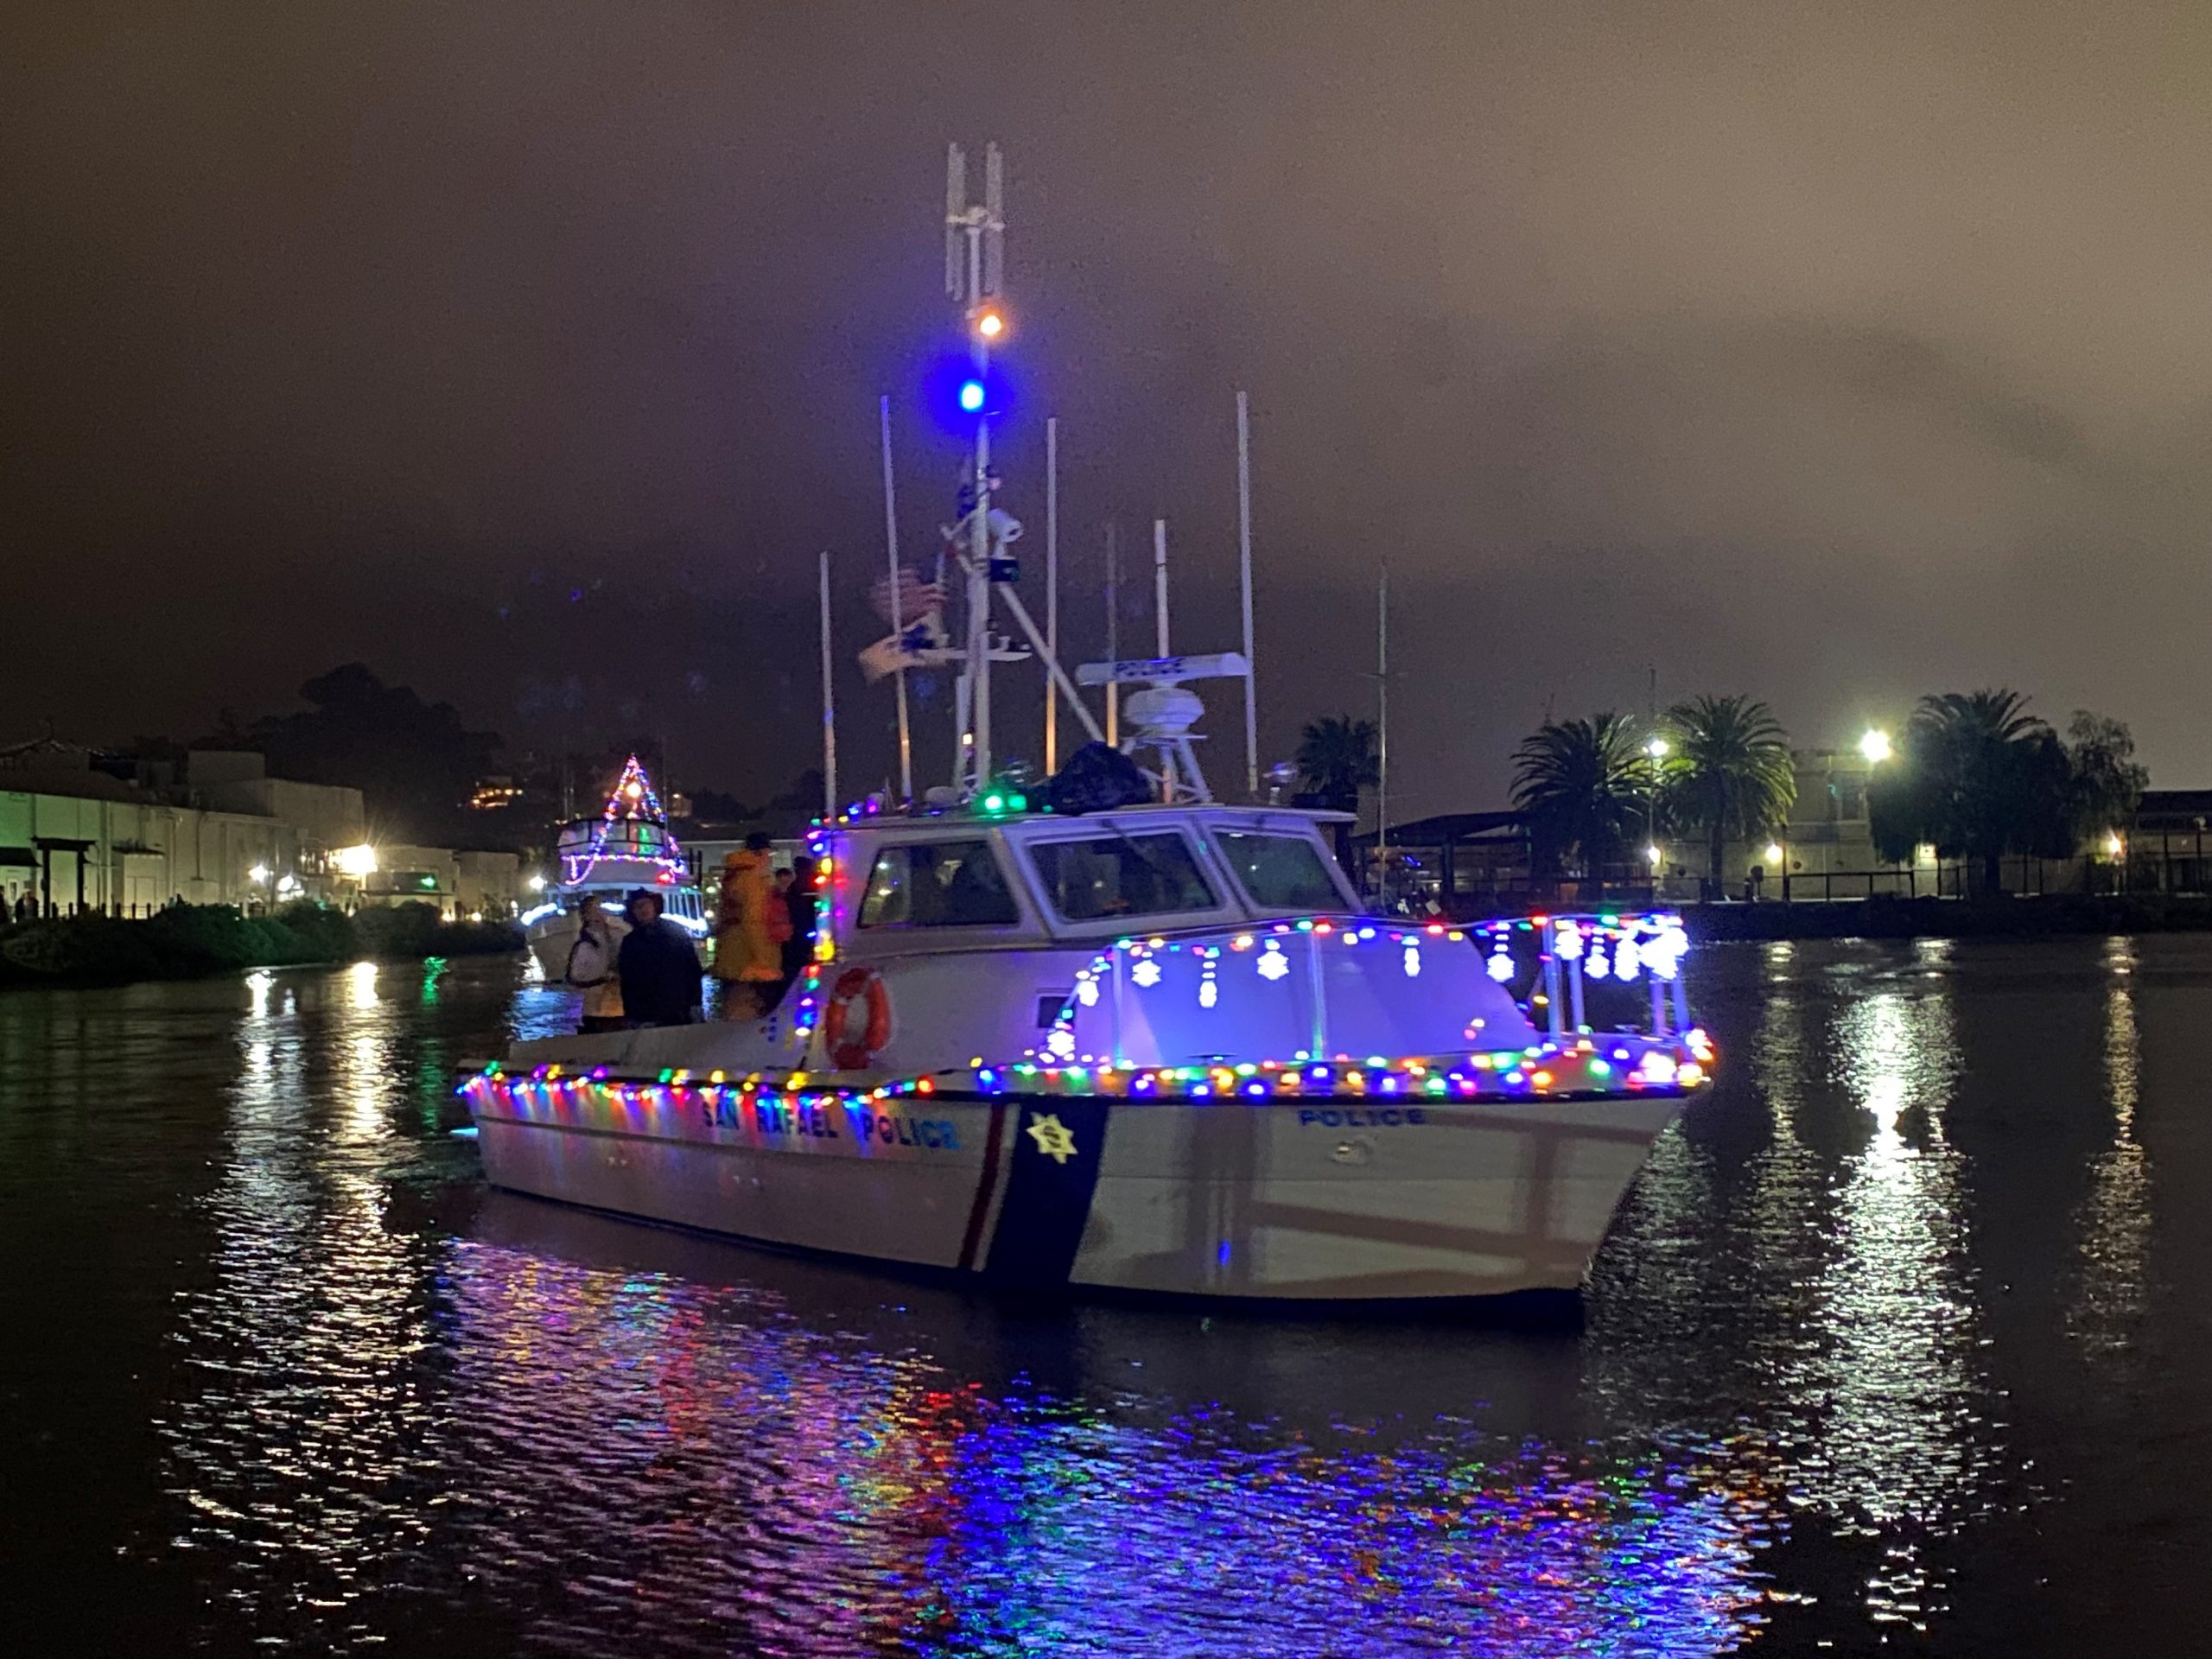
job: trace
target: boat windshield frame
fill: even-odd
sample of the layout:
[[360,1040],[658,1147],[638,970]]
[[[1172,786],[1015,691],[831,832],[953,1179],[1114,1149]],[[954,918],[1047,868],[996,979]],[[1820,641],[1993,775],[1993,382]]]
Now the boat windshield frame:
[[[1279,808],[1193,804],[1131,807],[1107,812],[990,818],[963,814],[918,818],[884,817],[823,826],[824,845],[833,852],[845,888],[835,927],[839,947],[901,953],[912,950],[1019,948],[1060,943],[1093,944],[1137,932],[1169,933],[1325,915],[1359,916],[1365,909],[1320,830],[1337,816]],[[858,926],[859,904],[876,861],[890,847],[912,842],[978,837],[990,840],[1022,915],[1015,925]],[[1165,834],[1178,836],[1217,902],[1209,907],[1071,919],[1060,915],[1032,850],[1039,845]],[[1311,845],[1337,893],[1332,904],[1297,907],[1264,905],[1254,900],[1213,832],[1219,830],[1300,839]]]

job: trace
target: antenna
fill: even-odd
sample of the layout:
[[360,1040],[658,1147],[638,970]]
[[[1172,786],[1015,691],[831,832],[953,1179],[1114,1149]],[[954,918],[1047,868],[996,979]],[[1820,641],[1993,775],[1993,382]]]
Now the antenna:
[[947,296],[956,302],[963,302],[967,296],[964,289],[965,260],[962,238],[967,223],[966,159],[963,149],[957,143],[948,145],[947,168],[947,200],[945,226],[945,285]]
[[1004,175],[1002,152],[995,142],[987,143],[985,162],[985,199],[982,210],[983,262],[981,296],[995,296],[1002,291],[1004,271]]

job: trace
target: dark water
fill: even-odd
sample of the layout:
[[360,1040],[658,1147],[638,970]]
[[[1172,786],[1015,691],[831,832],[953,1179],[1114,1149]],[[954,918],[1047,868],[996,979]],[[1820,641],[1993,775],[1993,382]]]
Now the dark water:
[[1743,947],[1707,951],[1699,990],[1726,1060],[1720,1088],[1662,1143],[1601,1258],[1585,1331],[1529,1334],[1427,1323],[1280,1322],[1115,1308],[1028,1313],[486,1193],[448,1084],[456,1064],[562,1009],[506,962],[257,975],[248,981],[0,998],[0,1643],[22,1652],[320,1651],[773,1654],[1690,1654],[1738,1648],[2005,1654],[2202,1650],[2196,1572],[2212,1542],[2212,939]]

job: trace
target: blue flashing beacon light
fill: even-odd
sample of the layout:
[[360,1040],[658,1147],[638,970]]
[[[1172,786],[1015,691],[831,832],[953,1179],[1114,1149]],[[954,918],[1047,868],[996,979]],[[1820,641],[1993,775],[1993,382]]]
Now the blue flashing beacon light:
[[984,385],[980,379],[971,378],[963,382],[959,388],[957,397],[960,408],[965,412],[972,414],[979,413],[983,410],[987,395]]

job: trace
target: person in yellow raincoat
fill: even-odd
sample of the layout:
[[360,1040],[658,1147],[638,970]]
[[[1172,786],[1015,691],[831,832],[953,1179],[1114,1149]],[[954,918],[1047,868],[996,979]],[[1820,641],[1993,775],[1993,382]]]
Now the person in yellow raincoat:
[[790,930],[788,910],[773,890],[771,837],[758,831],[747,836],[744,848],[726,856],[717,908],[714,975],[721,986],[721,1012],[725,1020],[744,1020],[760,1018],[770,1011],[773,989],[782,979],[781,946]]

